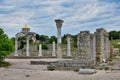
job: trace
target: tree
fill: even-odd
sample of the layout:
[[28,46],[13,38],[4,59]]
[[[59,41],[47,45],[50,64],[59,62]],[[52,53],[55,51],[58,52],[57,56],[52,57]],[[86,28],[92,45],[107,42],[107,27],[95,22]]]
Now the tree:
[[39,40],[39,34],[36,34],[36,40]]
[[5,57],[11,53],[14,49],[14,45],[12,41],[8,38],[6,34],[4,34],[4,32],[0,27],[0,64],[4,61]]
[[37,44],[38,48],[39,51],[39,46],[41,43],[42,47],[43,50],[48,50],[48,47],[45,43],[41,42]]
[[64,34],[63,38],[62,36],[62,42],[63,44],[67,44],[67,34]]
[[49,40],[49,43],[52,43],[54,40],[57,44],[57,40],[56,36],[51,36]]
[[40,35],[39,38],[40,41],[43,42],[47,42],[49,39],[49,37],[45,35]]
[[120,37],[120,31],[110,31],[109,34],[109,39],[112,39],[110,38],[115,39],[119,39]]

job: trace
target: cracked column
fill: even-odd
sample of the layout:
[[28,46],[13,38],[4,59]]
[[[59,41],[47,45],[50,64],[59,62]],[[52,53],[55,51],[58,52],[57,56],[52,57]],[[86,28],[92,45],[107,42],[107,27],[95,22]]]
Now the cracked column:
[[27,36],[27,40],[26,49],[26,56],[30,56],[29,47],[29,40],[30,36]]
[[56,56],[55,51],[56,53],[55,48],[55,42],[54,40],[52,44],[53,46],[52,56]]
[[62,57],[61,44],[61,29],[63,21],[63,20],[58,19],[56,20],[55,20],[57,28],[57,58],[59,59],[63,58]]
[[39,57],[42,56],[42,45],[40,43],[39,48],[39,54],[38,55]]
[[69,34],[67,36],[67,56],[71,56],[71,47],[70,38],[71,38]]
[[15,52],[14,56],[18,56],[18,38],[16,36],[15,41]]

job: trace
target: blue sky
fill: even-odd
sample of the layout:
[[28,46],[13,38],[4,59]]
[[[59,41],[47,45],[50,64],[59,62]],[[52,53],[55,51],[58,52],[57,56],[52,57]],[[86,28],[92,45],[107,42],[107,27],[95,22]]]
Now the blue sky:
[[108,31],[115,30],[120,30],[120,0],[0,0],[0,28],[3,28],[6,34],[10,37],[14,37],[16,33],[21,31],[22,26],[26,25],[30,26],[31,30],[32,31],[37,33],[41,35],[47,35],[51,36],[54,35],[57,36],[56,25],[54,21],[56,19],[60,19],[64,20],[64,22],[62,28],[62,35],[67,33],[72,34],[76,34],[80,32],[80,31],[89,30],[92,34],[98,28],[104,28]]

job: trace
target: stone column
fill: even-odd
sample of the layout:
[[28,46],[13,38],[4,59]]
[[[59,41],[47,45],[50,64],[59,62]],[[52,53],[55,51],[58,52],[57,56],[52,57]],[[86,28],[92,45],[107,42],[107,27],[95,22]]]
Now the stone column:
[[55,51],[56,53],[55,48],[55,41],[53,41],[52,45],[53,47],[52,56],[56,56]]
[[78,52],[75,56],[75,57],[79,57],[78,56],[80,53],[80,33],[78,33],[77,38],[77,44]]
[[63,21],[63,20],[58,19],[56,20],[55,20],[57,28],[57,58],[60,59],[62,58],[61,45],[61,29]]
[[31,37],[27,36],[27,40],[26,49],[26,56],[30,56],[29,47],[29,38]]
[[96,42],[95,35],[91,36],[93,37],[92,42],[92,56],[94,63],[93,63],[95,66],[96,62]]
[[67,38],[67,56],[71,56],[71,46],[70,39],[70,35],[68,33]]
[[14,56],[18,56],[18,38],[16,36],[15,41],[15,52]]
[[39,48],[39,52],[38,56],[42,56],[42,45],[40,43]]

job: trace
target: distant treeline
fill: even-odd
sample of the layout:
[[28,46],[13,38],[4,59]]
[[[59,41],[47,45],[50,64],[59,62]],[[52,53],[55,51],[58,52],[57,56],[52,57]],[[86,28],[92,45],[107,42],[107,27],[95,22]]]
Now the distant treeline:
[[111,40],[120,39],[120,31],[110,31],[109,34],[109,39]]

